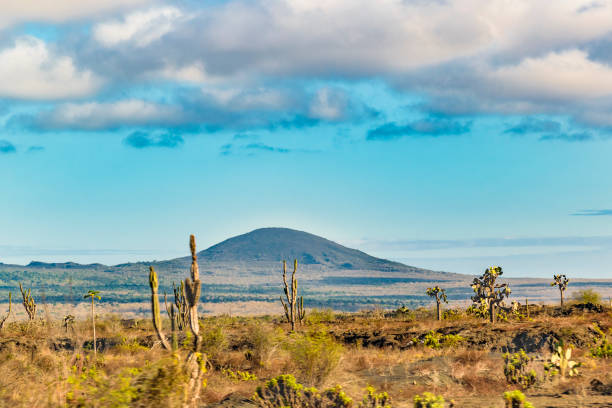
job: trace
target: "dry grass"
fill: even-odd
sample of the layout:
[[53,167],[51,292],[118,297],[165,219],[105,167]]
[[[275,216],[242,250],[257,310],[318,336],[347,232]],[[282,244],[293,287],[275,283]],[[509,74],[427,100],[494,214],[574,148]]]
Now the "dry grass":
[[[370,385],[391,395],[394,407],[411,406],[412,397],[425,391],[433,392],[455,400],[459,406],[472,406],[477,400],[481,406],[501,406],[501,393],[517,387],[506,383],[501,355],[496,340],[522,333],[535,337],[553,332],[563,337],[580,341],[593,336],[591,325],[595,322],[606,331],[612,326],[612,316],[609,312],[553,317],[547,314],[534,315],[531,321],[513,321],[498,323],[493,327],[482,320],[464,316],[454,320],[434,321],[429,310],[416,311],[414,318],[391,317],[382,310],[350,315],[322,313],[298,334],[290,335],[286,324],[278,318],[250,318],[225,316],[203,319],[204,347],[211,358],[206,386],[201,393],[202,404],[214,404],[231,394],[247,398],[252,396],[257,386],[280,374],[292,373],[306,384],[326,388],[339,384],[355,400],[360,400],[365,387]],[[149,320],[122,320],[118,315],[99,317],[96,328],[101,348],[96,361],[88,347],[92,332],[90,320],[78,320],[72,330],[63,328],[60,321],[10,322],[0,334],[0,406],[23,407],[61,407],[180,406],[183,379],[179,360],[159,348]],[[612,361],[590,357],[589,346],[586,342],[574,348],[573,359],[582,363],[579,377],[541,382],[526,393],[531,401],[551,405],[560,398],[589,407],[589,401],[612,404],[612,398],[592,384],[612,387]],[[417,339],[432,331],[442,333],[458,331],[473,337],[452,347],[430,348]],[[542,365],[551,356],[548,348],[529,352],[536,357],[539,373],[543,374]],[[248,372],[257,376],[256,381],[231,378],[224,370]],[[312,341],[314,332],[332,333],[337,340],[331,339]],[[377,344],[377,339],[400,339],[391,345]],[[355,334],[361,339],[354,342],[348,340]],[[487,340],[482,345],[474,342]]]

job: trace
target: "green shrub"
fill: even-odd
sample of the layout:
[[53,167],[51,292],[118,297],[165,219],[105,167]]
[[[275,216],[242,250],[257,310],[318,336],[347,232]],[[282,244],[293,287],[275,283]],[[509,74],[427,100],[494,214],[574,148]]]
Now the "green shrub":
[[208,359],[213,363],[217,363],[222,354],[227,351],[228,343],[225,333],[221,326],[214,327],[206,327],[202,330],[200,330],[201,336],[201,351],[206,354]]
[[527,401],[525,396],[522,392],[518,390],[511,391],[505,392],[503,396],[506,403],[506,408],[535,408],[532,404]]
[[258,387],[253,399],[260,407],[271,408],[308,408],[312,407],[329,408],[348,408],[352,406],[352,400],[346,396],[339,385],[335,387],[327,390],[322,393],[315,388],[306,388],[301,384],[297,383],[296,379],[291,375],[281,375],[270,380],[262,387]]
[[421,395],[416,395],[414,398],[414,408],[444,408],[445,402],[444,398],[440,395],[436,396],[434,393],[425,392]]
[[304,380],[312,384],[319,384],[324,381],[339,362],[343,348],[330,334],[320,328],[304,333],[293,333],[286,344],[286,348]]
[[573,293],[573,297],[577,302],[587,304],[585,303],[600,304],[602,300],[601,295],[597,292],[591,289],[587,289],[583,290],[577,291]]
[[529,370],[529,363],[533,361],[533,357],[529,357],[522,349],[519,352],[514,354],[506,353],[503,356],[505,364],[504,373],[508,383],[521,385],[523,389],[529,388],[537,382],[537,375],[533,369]]
[[366,394],[360,403],[358,408],[391,408],[390,398],[386,392],[376,393],[375,388],[369,385],[366,389]]
[[441,333],[430,331],[426,335],[423,341],[424,345],[429,348],[435,349],[439,349],[445,347],[456,347],[460,343],[465,341],[465,338],[459,335],[450,334],[446,335],[442,335]]
[[248,340],[251,344],[251,348],[247,353],[247,359],[252,361],[255,367],[266,367],[270,358],[270,357],[280,342],[282,337],[282,330],[273,328],[272,326],[260,322],[256,322],[248,327]]
[[315,309],[309,310],[305,320],[307,325],[317,325],[323,323],[332,323],[335,319],[335,315],[332,309],[328,308],[326,309]]
[[[606,334],[596,323],[592,326],[596,333],[595,343],[594,347],[590,351],[592,356],[600,358],[612,358],[612,343],[609,342]],[[612,332],[612,330],[609,331]]]

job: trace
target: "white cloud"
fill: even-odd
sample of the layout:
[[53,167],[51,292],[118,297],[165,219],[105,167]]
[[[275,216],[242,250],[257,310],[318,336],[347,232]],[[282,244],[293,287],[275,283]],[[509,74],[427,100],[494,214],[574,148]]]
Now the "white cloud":
[[491,84],[497,83],[506,95],[512,98],[568,100],[599,98],[612,95],[612,67],[607,65],[589,60],[588,55],[584,52],[576,49],[559,52],[553,52],[539,58],[527,58],[516,65],[502,67],[493,71],[490,77]]
[[108,102],[68,103],[59,106],[38,118],[41,128],[62,128],[92,130],[114,128],[112,127],[147,125],[177,121],[181,114],[179,110],[175,107],[162,105],[136,99],[129,99],[115,102]]
[[311,103],[309,111],[311,117],[328,120],[337,120],[343,117],[347,103],[347,99],[345,95],[337,91],[334,91],[328,88],[322,88],[317,91]]
[[2,0],[0,16],[0,28],[6,27],[23,22],[30,22],[34,21],[59,23],[75,19],[100,16],[101,14],[129,8],[150,2],[150,0],[37,0]]
[[96,91],[101,84],[101,80],[91,72],[86,70],[79,71],[70,57],[55,55],[44,42],[33,37],[20,37],[15,41],[14,46],[0,50],[0,96],[12,98],[33,99],[43,100],[48,99],[57,99],[84,96]]
[[110,47],[125,43],[132,43],[139,47],[143,47],[157,40],[172,30],[184,15],[179,9],[172,7],[166,7],[153,9],[146,11],[140,11],[129,14],[121,21],[116,20],[102,23],[95,26],[93,30],[94,38],[105,46]]

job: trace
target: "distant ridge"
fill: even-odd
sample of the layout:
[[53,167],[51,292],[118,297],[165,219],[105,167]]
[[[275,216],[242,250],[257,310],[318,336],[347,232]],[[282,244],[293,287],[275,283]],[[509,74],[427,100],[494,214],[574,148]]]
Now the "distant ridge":
[[337,269],[397,271],[430,272],[422,269],[408,266],[400,263],[374,257],[356,249],[352,249],[316,235],[301,231],[285,228],[270,228],[257,229],[247,233],[230,238],[222,242],[212,246],[198,254],[199,259],[214,262],[279,262],[283,260],[291,261],[296,258],[301,265],[320,265]]

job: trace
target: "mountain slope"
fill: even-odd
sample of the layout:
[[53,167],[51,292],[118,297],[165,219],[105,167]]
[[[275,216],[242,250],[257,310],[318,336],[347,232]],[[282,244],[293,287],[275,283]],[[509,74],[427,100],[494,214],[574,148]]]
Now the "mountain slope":
[[327,239],[308,233],[286,228],[261,228],[242,235],[230,238],[199,253],[199,259],[214,262],[254,262],[258,261],[277,262],[284,260],[291,261],[296,258],[300,264],[309,265],[319,265],[341,269],[384,270],[405,270],[424,271],[417,268],[411,267],[395,262],[374,257],[355,249],[348,248]]

